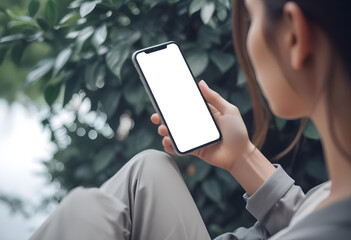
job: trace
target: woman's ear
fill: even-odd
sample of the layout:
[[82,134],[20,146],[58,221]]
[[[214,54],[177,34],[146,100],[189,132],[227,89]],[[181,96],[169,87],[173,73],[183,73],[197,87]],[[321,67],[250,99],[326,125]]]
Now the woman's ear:
[[285,27],[287,27],[286,31],[283,31],[287,34],[285,39],[286,41],[285,43],[290,53],[290,61],[292,69],[299,70],[303,67],[304,63],[311,53],[312,51],[313,42],[312,25],[308,22],[300,8],[295,2],[289,2],[285,4],[283,12],[284,15]]

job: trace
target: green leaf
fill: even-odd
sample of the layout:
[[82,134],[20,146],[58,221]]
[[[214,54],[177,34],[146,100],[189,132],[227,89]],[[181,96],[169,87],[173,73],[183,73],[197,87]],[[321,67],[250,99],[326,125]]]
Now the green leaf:
[[210,27],[207,25],[202,25],[199,30],[198,33],[198,38],[197,36],[198,41],[203,47],[207,48],[211,48],[212,44],[219,44],[221,43],[220,34],[221,33],[218,29],[214,29]]
[[224,7],[220,7],[216,9],[217,13],[217,15],[216,15],[220,21],[225,21],[227,18],[229,14],[228,15],[229,11]]
[[31,0],[30,4],[29,2],[28,11],[30,16],[33,17],[37,12],[39,10],[40,4],[39,0]]
[[275,122],[278,129],[281,130],[286,126],[287,120],[279,118],[280,117],[275,117]]
[[23,20],[13,20],[9,22],[8,27],[8,28],[12,29],[21,28],[32,29],[36,29],[37,27],[33,19],[29,18],[31,19]]
[[153,45],[160,44],[160,43],[168,41],[169,39],[165,33],[161,30],[156,32],[156,31],[152,34],[144,34],[141,36],[141,40],[142,46],[148,47]]
[[46,101],[49,106],[52,106],[53,102],[54,103],[58,96],[59,96],[62,85],[62,82],[59,82],[59,83],[52,85],[47,86],[45,90],[44,95]]
[[115,89],[107,88],[102,96],[101,101],[103,109],[106,114],[108,119],[109,119],[112,117],[116,110],[119,104],[121,99],[122,93],[119,91],[113,90]]
[[152,8],[158,4],[162,1],[164,0],[144,0],[143,3],[150,6],[150,8]]
[[191,15],[196,12],[200,10],[206,3],[206,0],[192,0],[192,1],[189,7],[189,15]]
[[119,28],[111,32],[110,36],[112,43],[119,44],[128,44],[130,45],[134,43],[140,39],[142,34],[141,33],[141,32],[137,30],[133,30],[129,28]]
[[32,35],[27,36],[26,41],[29,42],[40,41],[38,42],[42,41],[43,34],[42,32],[38,32]]
[[77,8],[81,6],[83,2],[83,0],[76,0],[72,2],[71,2],[68,7],[70,9],[72,9]]
[[0,11],[0,26],[5,26],[8,21],[8,17],[7,17],[6,13],[4,13]]
[[97,173],[103,170],[112,162],[115,157],[116,151],[113,146],[108,146],[99,151],[95,156],[94,160],[93,167],[96,173]]
[[222,196],[221,187],[219,183],[216,179],[211,179],[204,181],[201,185],[201,187],[207,197],[213,201],[218,204],[221,204]]
[[3,47],[5,48],[0,48],[0,65],[1,65],[6,55],[8,48]]
[[19,34],[10,35],[0,38],[0,44],[11,42],[23,39],[25,38],[25,35],[21,33],[17,33]]
[[24,16],[15,14],[12,10],[8,9],[7,8],[6,12],[9,17],[13,20],[24,21],[29,21],[33,19],[29,16]]
[[63,50],[62,50],[58,55],[55,61],[53,73],[53,76],[56,76],[57,74],[63,67],[67,62],[71,56],[72,54],[72,50],[71,48],[67,48]]
[[100,82],[104,82],[105,76],[106,76],[106,72],[105,65],[102,65],[98,63],[100,62],[95,62],[95,63],[88,65],[85,69],[85,81],[87,89],[91,91],[95,91],[99,89],[98,84]]
[[75,22],[79,19],[80,19],[80,15],[78,13],[72,12],[66,15],[60,20],[59,25],[61,27],[65,27],[70,25]]
[[94,28],[92,26],[88,26],[82,30],[81,31],[78,36],[75,43],[76,49],[74,50],[78,53],[81,52],[83,46],[87,39],[91,37],[94,32]]
[[231,54],[225,53],[218,51],[214,50],[211,54],[211,58],[215,65],[218,67],[222,74],[226,72],[232,67],[235,62],[235,58]]
[[48,23],[43,19],[39,18],[37,18],[37,22],[39,26],[40,26],[43,31],[47,31],[50,27]]
[[215,10],[215,4],[213,2],[209,2],[205,4],[201,9],[200,15],[202,20],[204,24],[208,24],[212,17]]
[[107,53],[106,58],[106,62],[111,72],[119,78],[119,81],[121,81],[121,71],[124,64],[130,55],[131,50],[130,49],[129,45],[116,45]]
[[20,66],[20,64],[23,54],[24,51],[26,46],[24,43],[21,42],[17,44],[12,47],[11,52],[11,57],[14,63],[18,66]]
[[80,79],[77,75],[70,73],[66,73],[65,80],[66,82],[64,94],[63,105],[64,107],[72,98],[73,94],[78,92],[80,88]]
[[86,16],[93,11],[97,4],[102,2],[100,1],[102,0],[98,0],[94,1],[85,2],[80,6],[80,10],[79,11],[80,15],[82,18]]
[[201,73],[203,73],[207,66],[209,61],[209,58],[207,52],[202,50],[196,50],[189,53],[187,58],[186,59],[189,64],[191,70],[194,75],[194,77],[198,77]]
[[92,43],[95,47],[97,50],[99,46],[104,43],[107,37],[107,28],[105,23],[98,28],[96,30],[92,38]]
[[37,63],[36,65],[33,69],[27,76],[26,80],[25,87],[27,87],[31,84],[32,84],[36,81],[41,78],[51,70],[54,65],[54,60],[52,59],[44,59]]
[[217,0],[217,1],[227,8],[229,10],[231,10],[231,1],[229,0]]
[[320,138],[320,136],[317,129],[311,120],[307,124],[306,128],[305,128],[303,133],[306,138],[314,139],[315,140],[319,140]]
[[45,18],[46,20],[50,26],[54,26],[56,23],[58,15],[56,3],[54,0],[48,0],[45,10]]
[[137,85],[133,84],[128,84],[123,90],[123,95],[126,101],[132,106],[133,106],[133,110],[135,111],[136,115],[140,115],[142,111],[143,111],[146,104],[149,100],[145,91],[141,84]]

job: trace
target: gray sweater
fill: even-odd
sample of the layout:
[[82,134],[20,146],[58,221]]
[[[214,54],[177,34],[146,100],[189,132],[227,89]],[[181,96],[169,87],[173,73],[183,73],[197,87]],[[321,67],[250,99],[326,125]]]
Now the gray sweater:
[[246,240],[267,239],[271,240],[284,239],[299,239],[310,240],[308,239],[329,240],[333,239],[342,240],[351,240],[351,198],[328,206],[314,212],[317,205],[323,201],[328,195],[330,190],[330,181],[322,184],[312,189],[305,195],[299,186],[294,185],[294,182],[280,166],[276,165],[277,169],[273,175],[251,196],[244,194],[244,199],[247,201],[246,208],[257,220],[256,224],[250,228],[239,228],[232,233],[227,233],[219,236],[214,240]]

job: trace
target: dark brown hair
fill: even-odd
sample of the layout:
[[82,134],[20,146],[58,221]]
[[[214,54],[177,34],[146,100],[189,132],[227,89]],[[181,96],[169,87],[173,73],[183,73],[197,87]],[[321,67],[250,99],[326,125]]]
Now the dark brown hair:
[[[347,25],[351,23],[351,0],[263,0],[268,22],[275,22],[282,18],[283,14],[283,8],[286,3],[290,1],[297,3],[307,19],[316,24],[324,30],[336,50],[343,61],[345,67],[351,74],[351,28]],[[254,127],[253,142],[258,148],[262,147],[267,133],[271,114],[266,104],[261,100],[261,95],[247,51],[246,46],[246,40],[249,26],[248,21],[247,11],[245,7],[244,0],[234,0],[233,11],[233,36],[236,53],[238,60],[247,80],[247,85],[252,99],[254,120]],[[293,149],[300,138],[307,123],[308,119],[302,119],[297,135],[289,147],[274,158],[280,158]],[[332,137],[341,151],[348,156],[350,155],[343,149],[335,134],[334,128],[331,123],[331,119],[329,119],[330,128],[332,133]],[[330,99],[331,90],[329,88],[328,93]]]

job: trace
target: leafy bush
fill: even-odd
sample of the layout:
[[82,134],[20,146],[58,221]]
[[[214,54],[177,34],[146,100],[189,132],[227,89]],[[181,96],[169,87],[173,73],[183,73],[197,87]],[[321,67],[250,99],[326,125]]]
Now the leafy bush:
[[[42,91],[48,105],[53,108],[43,124],[52,130],[52,140],[58,147],[53,159],[45,163],[53,181],[61,184],[62,188],[53,198],[59,200],[71,189],[79,185],[88,186],[98,186],[122,167],[133,155],[148,148],[162,149],[156,127],[151,124],[149,117],[154,111],[145,91],[131,62],[131,55],[135,50],[166,41],[173,40],[179,43],[197,80],[204,79],[227,100],[238,106],[251,134],[252,114],[252,106],[248,93],[245,88],[245,79],[235,58],[231,35],[231,2],[227,0],[146,0],[142,1],[114,0],[76,0],[67,5],[63,17],[57,10],[57,1],[47,0],[43,6],[40,0],[31,0],[28,7],[28,17],[17,14],[8,9],[0,9],[0,19],[4,26],[0,40],[0,62],[4,59],[8,50],[13,62],[20,65],[24,49],[31,44],[38,42],[50,47],[50,53],[38,62],[26,78],[26,87],[30,88],[38,82],[45,87]],[[250,225],[255,220],[244,210],[243,191],[236,181],[227,173],[192,157],[185,157],[178,161],[182,173],[212,236],[228,231],[233,231],[236,227]],[[319,138],[313,126],[309,125],[305,132],[306,137],[300,143],[300,150],[287,155],[280,163],[295,177],[305,190],[326,179]],[[272,157],[286,147],[295,135],[298,123],[276,118],[272,123],[263,151],[267,157]],[[62,110],[74,112],[74,119],[62,126],[55,125],[55,118]],[[298,160],[292,163],[286,161],[295,156]],[[82,104],[88,107],[83,115],[81,108]]]

